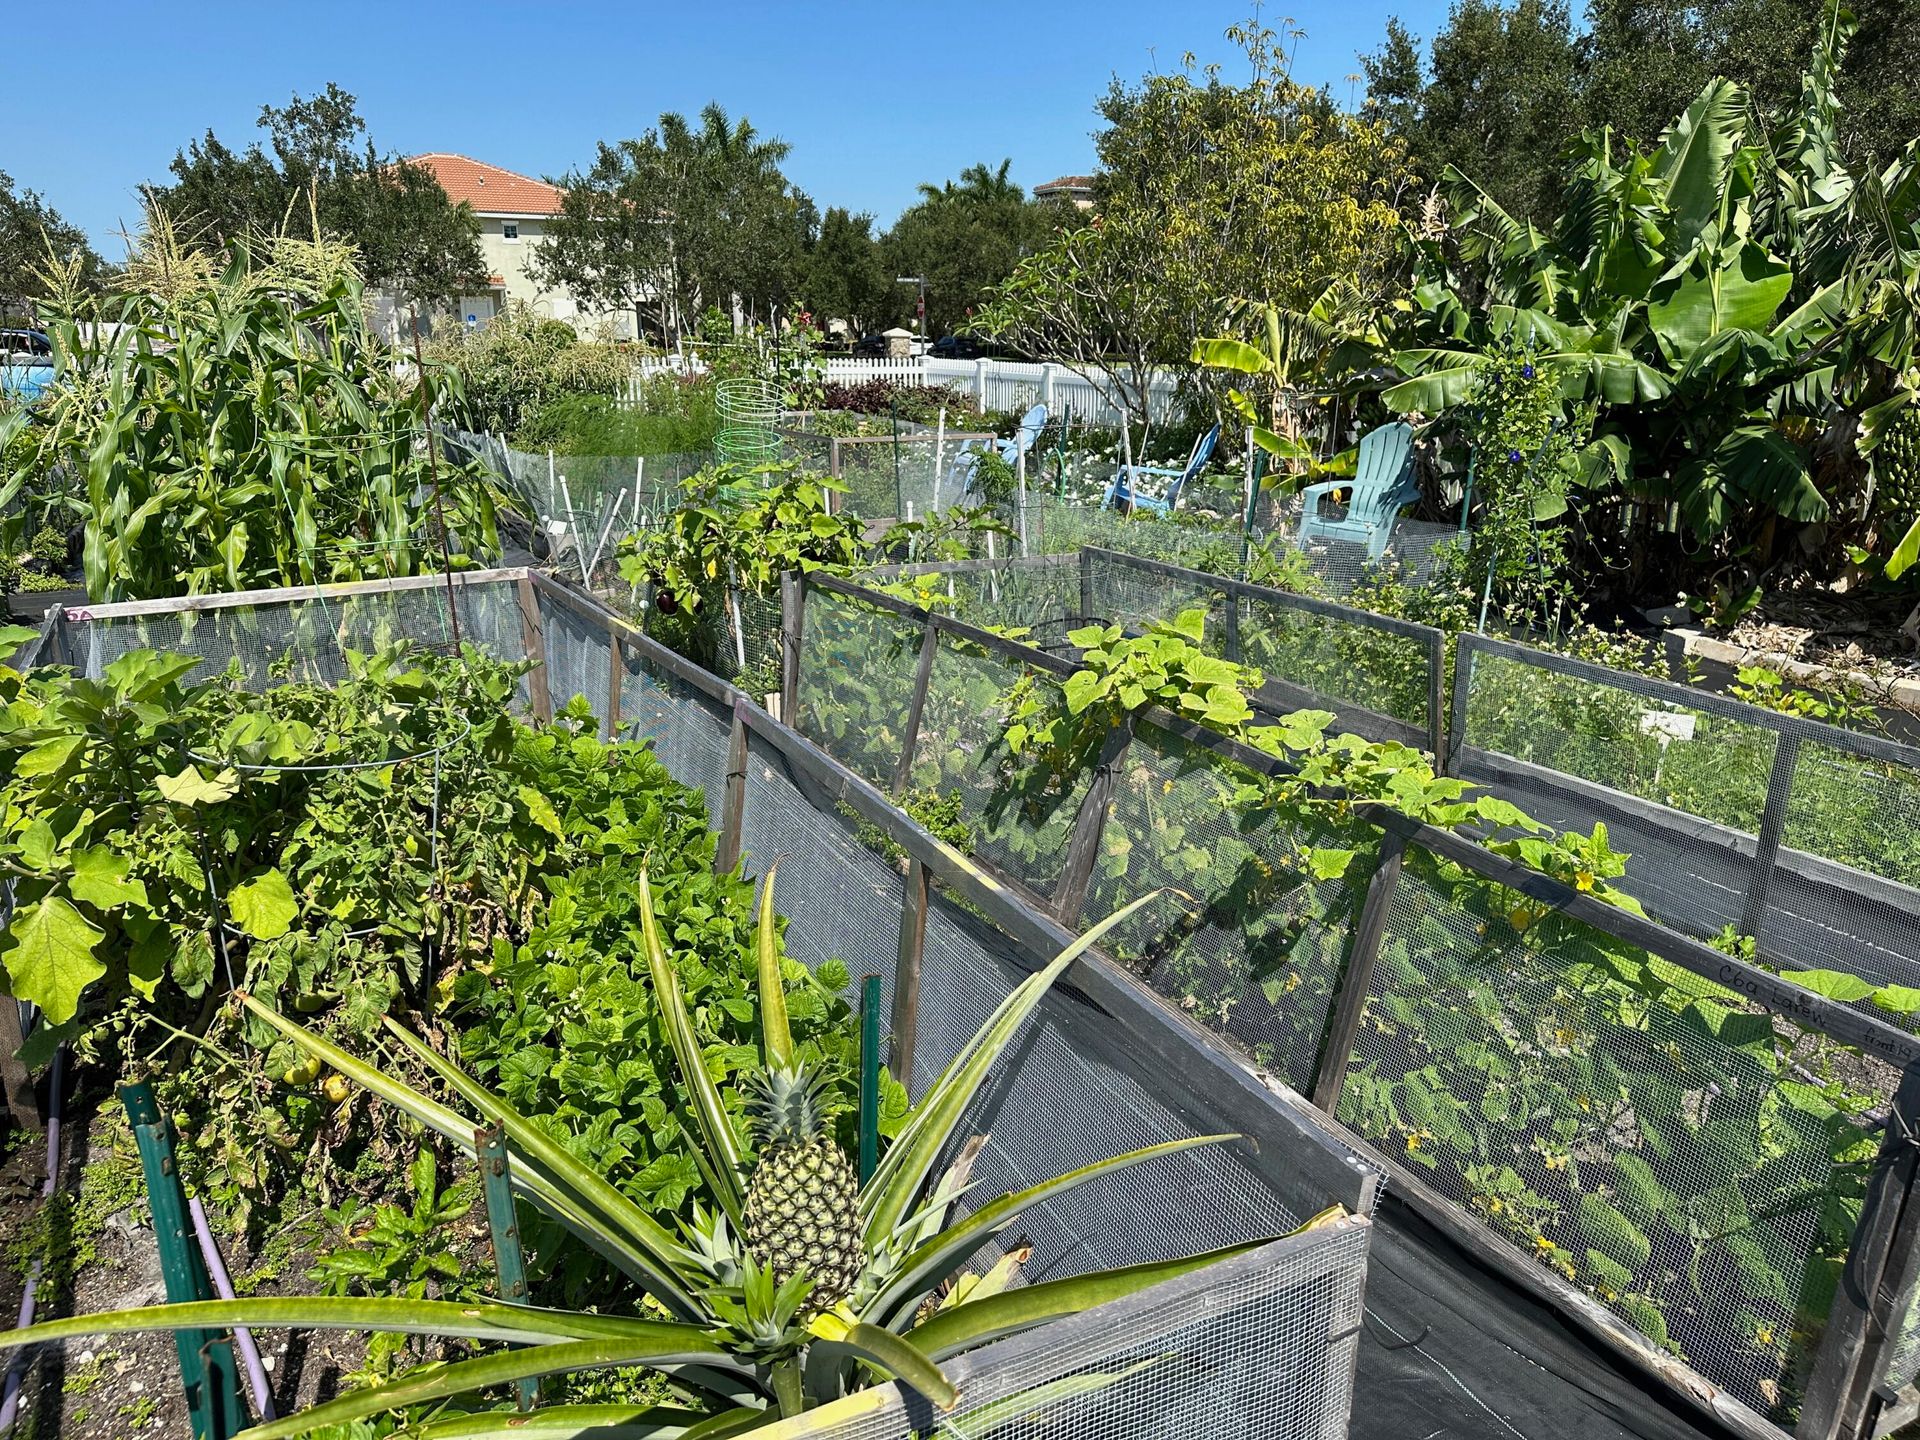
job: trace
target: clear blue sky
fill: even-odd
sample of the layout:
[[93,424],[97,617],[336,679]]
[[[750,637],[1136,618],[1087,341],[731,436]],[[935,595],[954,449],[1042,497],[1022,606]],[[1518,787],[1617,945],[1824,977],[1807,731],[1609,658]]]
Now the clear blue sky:
[[[451,150],[536,175],[556,175],[591,158],[594,141],[640,134],[665,110],[695,111],[711,99],[794,145],[787,174],[819,202],[874,212],[883,227],[913,199],[917,183],[948,178],[970,163],[1011,157],[1013,175],[1025,186],[1092,167],[1093,103],[1111,78],[1176,67],[1189,49],[1203,62],[1234,59],[1223,29],[1250,12],[1250,0],[851,0],[783,4],[760,0],[630,0],[623,4],[381,3],[51,4],[22,0],[7,6],[7,45],[18,98],[0,123],[0,167],[88,231],[109,259],[122,254],[116,232],[138,219],[137,186],[164,177],[174,152],[209,128],[233,146],[255,139],[259,107],[336,82],[355,96],[378,144],[404,152]],[[1424,37],[1444,14],[1445,0],[1298,0],[1263,6],[1268,24],[1290,13],[1305,31],[1295,73],[1346,96],[1358,53],[1378,45],[1388,14],[1399,13]]]

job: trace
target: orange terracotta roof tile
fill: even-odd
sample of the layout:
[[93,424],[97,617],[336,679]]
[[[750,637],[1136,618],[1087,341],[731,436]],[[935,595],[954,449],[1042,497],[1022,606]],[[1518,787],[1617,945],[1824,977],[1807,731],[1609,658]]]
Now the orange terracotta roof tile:
[[468,203],[478,213],[532,215],[554,215],[562,208],[559,189],[545,182],[457,154],[434,152],[411,157],[411,162],[429,169],[454,203]]

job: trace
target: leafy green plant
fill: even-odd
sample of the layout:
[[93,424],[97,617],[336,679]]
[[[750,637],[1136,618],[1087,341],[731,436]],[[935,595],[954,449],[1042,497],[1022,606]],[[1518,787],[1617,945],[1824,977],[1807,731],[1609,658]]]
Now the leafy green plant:
[[[252,1432],[270,1440],[524,1378],[615,1364],[665,1369],[692,1411],[641,1417],[642,1423],[707,1422],[715,1434],[749,1430],[863,1387],[869,1369],[899,1378],[946,1412],[959,1398],[939,1362],[971,1345],[1090,1307],[1252,1247],[1008,1288],[1006,1272],[939,1295],[948,1274],[1034,1204],[1145,1160],[1232,1137],[1177,1139],[1111,1158],[952,1214],[966,1181],[967,1158],[936,1172],[976,1090],[1057,978],[1113,923],[1152,901],[1147,895],[1076,942],[1009,996],[919,1103],[865,1186],[818,1178],[836,1163],[813,1101],[826,1098],[794,1051],[782,1008],[771,883],[762,890],[759,961],[762,1076],[772,1093],[753,1155],[702,1059],[643,875],[637,900],[662,1027],[676,1056],[682,1101],[690,1118],[689,1148],[710,1198],[675,1235],[551,1139],[546,1127],[519,1114],[403,1027],[389,1023],[390,1037],[456,1095],[460,1109],[448,1107],[250,1000],[254,1014],[385,1100],[470,1153],[470,1111],[506,1128],[517,1179],[530,1198],[646,1289],[667,1319],[491,1304],[329,1298],[216,1302],[94,1315],[6,1333],[8,1347],[77,1335],[233,1324],[366,1328],[519,1344],[523,1347],[464,1360],[326,1402]],[[794,1248],[799,1207],[831,1230],[845,1265]],[[470,1433],[508,1433],[515,1416],[476,1419]],[[542,1412],[554,1425],[599,1419],[559,1407]]]

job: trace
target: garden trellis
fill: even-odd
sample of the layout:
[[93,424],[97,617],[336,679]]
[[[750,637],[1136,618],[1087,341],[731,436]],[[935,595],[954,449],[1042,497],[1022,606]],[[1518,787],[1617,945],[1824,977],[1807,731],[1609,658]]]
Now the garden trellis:
[[[993,625],[1034,625],[1042,641],[1079,622],[1162,619],[1195,605],[1209,609],[1209,635],[1286,681],[1263,705],[1310,702],[1447,755],[1439,717],[1443,652],[1439,632],[1124,556],[1088,551],[1075,560],[919,568],[921,585],[948,572],[951,613],[929,612],[888,594],[818,574],[789,588],[786,712],[799,730],[904,800],[927,791],[958,795],[975,857],[1070,929],[1144,887],[1170,883],[1198,895],[1197,916],[1171,927],[1123,926],[1108,947],[1123,968],[1347,1123],[1440,1224],[1530,1282],[1658,1376],[1672,1376],[1676,1349],[1696,1373],[1682,1381],[1751,1434],[1852,1434],[1877,1383],[1895,1389],[1911,1377],[1888,1370],[1888,1339],[1908,1314],[1920,1217],[1908,1202],[1920,1043],[1876,1009],[1832,1000],[1710,946],[1650,898],[1651,919],[1607,904],[1455,834],[1388,815],[1383,830],[1352,820],[1309,835],[1233,811],[1235,779],[1276,763],[1172,713],[1138,711],[1082,769],[1004,745],[1005,697],[1019,680],[1055,687],[1076,667],[1069,659],[963,619],[979,601]],[[1283,885],[1264,859],[1302,843],[1341,845],[1358,853],[1345,877]],[[1802,739],[1898,768],[1908,753],[1796,720]],[[1711,889],[1712,879],[1662,861],[1671,887]],[[1455,680],[1455,713],[1475,680],[1474,640]],[[1762,935],[1792,936],[1774,922],[1792,887],[1775,888]],[[1912,894],[1886,911],[1894,927],[1916,913]],[[1717,699],[1756,725],[1783,718]]]
[[[1183,1151],[1104,1184],[1082,1187],[1027,1215],[1028,1278],[1041,1279],[1238,1243],[1283,1231],[1335,1200],[1355,1218],[1250,1252],[1206,1284],[1178,1284],[1100,1317],[1098,1344],[1086,1327],[1022,1336],[976,1352],[957,1374],[969,1412],[1057,1379],[1064,1384],[1041,1424],[1116,1435],[1165,1433],[1201,1422],[1278,1440],[1326,1440],[1344,1434],[1358,1347],[1366,1248],[1380,1175],[1302,1101],[1260,1087],[1224,1048],[1169,1014],[1103,961],[1087,961],[1041,1005],[1027,1042],[998,1069],[969,1129],[991,1136],[972,1173],[987,1185],[1086,1163],[1129,1134],[1144,1142],[1237,1129],[1256,1144]],[[204,656],[209,673],[236,662],[245,677],[339,677],[345,654],[414,629],[429,639],[450,626],[451,603],[463,637],[498,657],[530,660],[519,703],[544,719],[575,694],[590,696],[606,734],[646,739],[678,780],[704,789],[721,832],[718,863],[760,873],[778,856],[793,957],[815,965],[831,956],[876,976],[893,1022],[888,1064],[920,1095],[1004,993],[1072,938],[1070,932],[924,831],[858,777],[729,686],[652,643],[594,600],[535,572],[467,572],[446,583],[404,581],[78,609],[55,616],[50,651],[92,674],[129,650],[162,644]],[[903,1436],[917,1429],[918,1400],[892,1389],[858,1405],[840,1435]]]

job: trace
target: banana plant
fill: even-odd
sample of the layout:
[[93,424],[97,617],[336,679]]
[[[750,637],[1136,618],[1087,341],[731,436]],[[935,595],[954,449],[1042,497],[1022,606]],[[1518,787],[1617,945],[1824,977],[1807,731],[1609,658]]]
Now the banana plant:
[[[556,1140],[547,1126],[517,1112],[404,1027],[388,1019],[392,1040],[441,1081],[457,1103],[445,1104],[244,995],[251,1012],[350,1079],[471,1156],[477,1120],[505,1130],[515,1188],[647,1293],[649,1313],[619,1315],[510,1304],[309,1297],[200,1302],[82,1316],[0,1334],[0,1349],[94,1335],[247,1326],[398,1332],[510,1347],[416,1372],[248,1429],[241,1440],[274,1440],[527,1379],[604,1367],[653,1367],[672,1381],[675,1403],[653,1408],[559,1405],[539,1411],[537,1434],[554,1438],[597,1435],[715,1440],[785,1421],[781,1435],[808,1433],[807,1412],[863,1388],[875,1374],[900,1380],[944,1413],[960,1399],[941,1362],[969,1348],[1110,1301],[1254,1248],[1261,1240],[1188,1257],[1014,1287],[1012,1261],[945,1283],[984,1244],[1007,1231],[1028,1208],[1140,1163],[1241,1137],[1218,1134],[1171,1140],[1103,1160],[959,1211],[980,1140],[953,1145],[973,1097],[1052,986],[1100,937],[1157,898],[1147,894],[1100,923],[1012,991],[915,1106],[849,1214],[862,1259],[845,1294],[821,1297],[809,1268],[782,1268],[767,1237],[749,1239],[770,1146],[751,1164],[699,1049],[642,873],[635,897],[661,1024],[676,1055],[690,1135],[711,1198],[672,1232]],[[783,1006],[771,870],[760,897],[756,957],[766,1074],[791,1076],[795,1053]],[[498,1412],[442,1416],[422,1432],[446,1437],[522,1434],[532,1417]],[[1024,1394],[1029,1409],[1053,1393],[1044,1385]],[[1013,1417],[994,1405],[994,1424]]]

